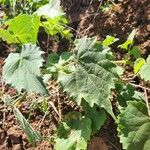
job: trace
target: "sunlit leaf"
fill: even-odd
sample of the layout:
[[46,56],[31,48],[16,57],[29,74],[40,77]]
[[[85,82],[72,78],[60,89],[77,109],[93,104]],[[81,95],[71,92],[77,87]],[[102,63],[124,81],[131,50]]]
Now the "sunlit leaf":
[[36,92],[42,94],[42,95],[47,93],[46,89],[44,85],[41,77],[40,68],[41,67],[44,60],[43,60],[42,56],[41,56],[44,52],[39,49],[40,48],[36,46],[31,44],[26,44],[22,46],[22,49],[20,53],[10,53],[8,57],[6,58],[4,67],[3,68],[3,78],[6,84],[10,84],[18,90],[19,92],[24,89],[25,90],[29,92]]
[[59,34],[63,37],[67,38],[71,38],[72,36],[72,34],[71,34],[69,29],[66,28],[67,21],[65,17],[63,16],[58,16],[60,17],[56,17],[52,19],[53,18],[49,18],[45,21],[42,21],[41,25],[45,30],[45,32],[49,35],[53,36]]
[[123,49],[128,50],[129,45],[132,45],[134,41],[134,38],[136,34],[136,30],[134,29],[130,34],[128,37],[128,38],[125,43],[122,44],[117,47],[119,47]]
[[7,23],[8,27],[7,29],[0,29],[0,37],[5,41],[10,44],[11,43],[17,43],[24,44],[32,42],[30,43],[36,43],[37,39],[37,35],[39,28],[40,20],[38,16],[34,15],[31,15],[21,14],[11,20]]
[[145,63],[145,60],[142,58],[138,58],[134,63],[134,73],[137,74]]
[[102,43],[103,45],[108,46],[119,40],[119,39],[112,36],[106,36],[106,38]]

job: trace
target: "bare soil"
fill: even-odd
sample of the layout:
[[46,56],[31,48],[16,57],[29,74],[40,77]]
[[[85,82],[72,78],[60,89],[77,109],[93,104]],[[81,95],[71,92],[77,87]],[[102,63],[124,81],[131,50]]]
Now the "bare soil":
[[[137,29],[137,35],[135,39],[135,43],[140,47],[142,53],[145,58],[150,54],[150,4],[149,0],[125,0],[121,3],[116,3],[111,10],[105,13],[98,11],[99,2],[88,3],[84,3],[80,0],[79,3],[73,2],[71,6],[67,6],[66,4],[63,4],[70,22],[69,21],[69,26],[74,29],[70,31],[74,32],[74,37],[81,37],[86,35],[91,37],[96,36],[100,40],[104,39],[108,35],[116,36],[120,39],[119,42],[123,43],[126,39],[128,35],[133,29]],[[28,142],[26,136],[16,121],[10,108],[6,107],[3,102],[0,101],[0,150],[53,150],[53,144],[46,141],[41,142],[37,143],[36,147],[34,149]],[[56,113],[53,107],[48,108],[50,113],[42,121],[44,114],[39,108],[30,111],[30,106],[32,99],[38,100],[37,95],[33,95],[26,101],[21,103],[19,107],[20,110],[26,118],[28,118],[32,126],[40,132],[43,136],[49,136],[53,134],[56,127],[60,118],[60,115]],[[88,150],[122,150],[121,145],[117,136],[116,126],[112,119],[108,117],[106,122],[98,134],[93,137],[89,143]],[[81,110],[78,106],[72,102],[70,102],[65,94],[62,94],[57,83],[52,81],[47,86],[52,95],[49,101],[52,101],[55,106],[60,112],[62,116],[66,113],[71,110]],[[40,45],[47,54],[52,51],[58,51],[66,50],[70,47],[69,43],[65,40],[63,40],[59,43],[55,42],[51,39],[49,39],[49,45],[44,44],[47,43],[47,36],[43,35],[39,32],[39,37]],[[4,63],[4,59],[6,58],[10,51],[13,51],[13,47],[11,47],[5,43],[1,42],[0,45],[0,74],[2,71],[2,67]],[[12,96],[16,94],[15,90],[7,86],[1,85],[1,90],[3,87],[6,93]],[[120,50],[114,45],[116,51],[121,58]],[[121,43],[117,43],[117,45]]]

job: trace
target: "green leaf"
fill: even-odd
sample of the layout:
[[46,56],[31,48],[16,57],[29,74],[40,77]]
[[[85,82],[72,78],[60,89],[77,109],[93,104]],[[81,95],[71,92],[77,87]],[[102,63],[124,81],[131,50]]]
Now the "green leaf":
[[149,55],[146,61],[146,63],[144,63],[144,64],[141,69],[140,68],[139,74],[143,80],[144,79],[146,81],[150,81],[150,55]]
[[1,37],[3,41],[7,41],[8,44],[13,43],[19,43],[19,42],[15,36],[11,34],[8,30],[0,29],[0,39]]
[[136,57],[136,59],[141,57],[141,53],[139,47],[138,46],[134,46],[128,53],[131,57],[132,54],[134,57],[135,59]]
[[148,150],[150,146],[150,117],[148,116],[146,104],[142,102],[132,101],[133,102],[128,102],[128,106],[126,108],[118,117],[118,128],[120,139],[120,141],[123,145],[123,149],[130,150]]
[[67,61],[71,58],[72,54],[71,52],[64,52],[62,53],[60,59],[61,57],[61,60]]
[[134,41],[133,41],[136,34],[136,30],[134,29],[130,34],[128,37],[128,38],[125,43],[122,44],[117,47],[119,47],[123,49],[128,50],[129,45],[132,45]]
[[106,114],[104,110],[97,110],[97,108],[95,107],[91,108],[93,107],[90,107],[87,103],[83,105],[85,106],[83,107],[85,112],[85,116],[91,119],[92,123],[91,126],[92,130],[92,134],[95,134],[102,126],[105,122],[106,118]]
[[[145,99],[143,94],[135,90],[135,89],[132,85],[128,84],[126,85],[122,84],[124,85],[119,85],[121,86],[119,90],[116,88],[118,92],[117,99],[119,103],[120,109],[120,111],[122,107],[123,109],[127,106],[127,102],[130,101],[135,101],[133,100],[140,101],[144,101],[144,99]],[[117,84],[116,87],[118,86]]]
[[112,36],[106,36],[106,38],[102,43],[103,45],[108,46],[119,40],[119,39]]
[[[101,6],[100,7],[99,9],[103,12],[107,12],[111,9],[113,5],[108,3],[105,4]],[[101,0],[99,0],[99,1],[100,1]]]
[[72,34],[70,32],[70,30],[69,30],[65,27],[67,23],[67,19],[63,16],[59,16],[59,17],[52,18],[54,19],[49,18],[45,21],[42,22],[41,25],[45,30],[45,32],[49,35],[53,36],[59,34],[61,34],[61,36],[67,38],[71,38]]
[[92,107],[96,104],[100,107],[104,108],[115,118],[113,114],[112,109],[111,103],[109,98],[111,97],[111,91],[114,87],[114,80],[117,79],[115,69],[116,65],[111,62],[108,58],[110,58],[109,49],[108,47],[105,47],[99,43],[96,43],[96,39],[92,38],[92,39],[84,37],[76,42],[76,47],[74,51],[74,58],[76,63],[75,67],[75,71],[71,73],[67,73],[62,71],[60,71],[58,75],[58,79],[62,85],[65,91],[70,94],[71,98],[72,96],[76,102],[80,105],[83,98]]
[[41,56],[44,52],[40,50],[37,46],[30,44],[26,44],[22,46],[22,49],[20,53],[10,53],[8,57],[6,58],[4,67],[3,68],[3,78],[6,83],[6,84],[10,84],[14,87],[20,92],[23,88],[24,89],[29,92],[36,92],[42,94],[42,95],[47,93],[47,91],[42,81],[40,70],[41,65],[42,67],[43,60]]
[[138,58],[134,63],[134,73],[137,74],[145,63],[145,60],[142,58]]
[[[58,130],[57,136],[58,136],[55,140],[56,144],[55,145],[55,150],[86,150],[87,145],[87,141],[90,140],[91,132],[91,120],[88,118],[84,118],[84,117],[79,120],[79,116],[77,116],[76,119],[72,119],[67,122],[62,122],[59,127]],[[78,115],[77,113],[74,115]]]
[[48,105],[47,101],[45,97],[43,97],[42,106],[42,110],[45,114],[47,110],[48,109]]
[[52,53],[48,55],[47,61],[46,65],[47,67],[52,66],[58,63],[59,65],[60,61],[62,61],[67,62],[68,60],[72,55],[72,53],[68,52],[63,52],[60,56],[56,53]]
[[50,74],[55,78],[57,78],[58,74],[58,71],[62,70],[66,72],[70,72],[70,69],[67,65],[68,63],[71,59],[72,53],[68,52],[64,52],[59,56],[58,54],[54,53],[50,54],[48,57],[47,64],[47,68],[46,68],[49,73]]
[[17,43],[24,44],[32,42],[30,43],[36,43],[37,39],[37,35],[39,27],[40,21],[39,17],[35,15],[31,15],[21,14],[16,17],[8,22],[7,23],[8,27],[7,31],[6,29],[0,29],[0,37],[5,41],[10,44],[11,43]]
[[50,54],[49,54],[47,59],[46,66],[48,67],[54,65],[56,63],[58,63],[59,59],[59,55],[56,53],[52,53]]
[[47,4],[39,8],[36,12],[39,16],[45,16],[50,18],[54,18],[59,16],[64,15],[64,13],[61,8],[60,4],[60,0],[50,0],[49,3],[50,4]]
[[30,143],[31,143],[34,147],[36,142],[41,140],[42,138],[40,134],[31,127],[31,126],[24,117],[18,109],[14,107],[13,110],[15,116],[17,120],[21,126],[22,130],[23,129],[27,136]]

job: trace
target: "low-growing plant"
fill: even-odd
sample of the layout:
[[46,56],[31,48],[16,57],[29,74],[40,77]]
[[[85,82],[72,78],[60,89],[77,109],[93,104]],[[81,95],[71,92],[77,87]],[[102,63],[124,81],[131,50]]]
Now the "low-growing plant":
[[[134,74],[139,74],[143,80],[144,79],[146,81],[150,80],[149,76],[148,75],[150,69],[149,65],[150,61],[150,57],[149,55],[146,61],[145,60],[141,55],[141,51],[139,47],[134,45],[134,38],[136,34],[136,30],[134,29],[130,34],[128,37],[129,38],[125,41],[126,42],[118,46],[119,48],[123,49],[127,52],[127,56],[124,61],[125,62],[133,67],[134,71]],[[134,59],[133,61],[133,59],[131,60],[132,56]]]

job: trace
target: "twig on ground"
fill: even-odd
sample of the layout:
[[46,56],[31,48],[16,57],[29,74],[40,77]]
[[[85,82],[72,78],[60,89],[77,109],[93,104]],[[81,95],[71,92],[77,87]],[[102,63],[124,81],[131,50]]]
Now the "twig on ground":
[[144,87],[143,86],[131,83],[128,83],[131,85],[137,88],[140,88],[144,90],[145,89],[148,91],[150,91],[150,88]]
[[2,126],[3,130],[5,127],[6,115],[6,104],[4,102],[4,110],[3,115]]
[[116,145],[115,145],[110,141],[107,142],[116,150],[119,150]]
[[58,86],[57,90],[58,96],[57,94],[58,98],[57,100],[58,102],[58,108],[59,120],[60,122],[62,119],[62,115],[61,108],[60,95],[60,90]]
[[[122,80],[126,82],[127,81],[128,83],[129,81],[131,85],[133,83],[136,82],[135,80],[134,82],[134,80],[137,75],[138,74],[130,74],[130,76],[129,74],[127,78],[122,78]],[[135,85],[136,85],[137,84],[135,84]],[[132,83],[131,83],[131,82],[132,82]]]
[[59,113],[54,104],[51,100],[49,103],[54,110],[59,117]]
[[10,52],[13,52],[14,51],[13,48],[10,47],[3,43],[2,43],[4,46],[10,50]]
[[49,108],[48,106],[47,110],[44,115],[41,121],[39,121],[37,126],[39,130],[41,127],[43,122],[47,115],[47,113],[49,109]]
[[[49,47],[49,40],[50,40],[50,36],[48,35],[47,39],[46,50],[48,50]],[[48,51],[47,52],[48,52]]]
[[60,104],[60,98],[58,98],[58,108],[59,120],[60,121],[62,120],[62,116],[61,118],[62,114]]
[[108,0],[115,6],[117,6],[117,4],[112,0]]
[[5,91],[5,87],[2,76],[0,74],[1,82],[2,92],[1,90],[2,94],[2,96]]
[[[93,21],[91,25],[86,29],[84,31],[83,35],[87,35],[85,34],[92,28],[95,23],[97,14],[98,14],[100,6],[102,5],[103,0],[101,0],[101,1],[95,14],[93,18]],[[92,4],[93,0],[91,0],[88,10],[90,9],[90,5]]]

